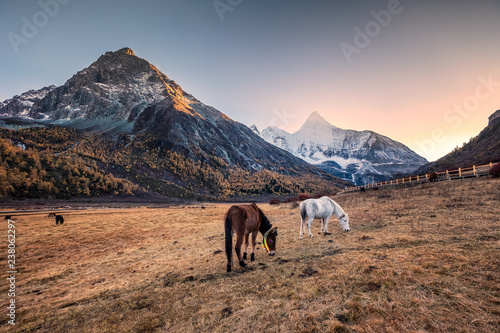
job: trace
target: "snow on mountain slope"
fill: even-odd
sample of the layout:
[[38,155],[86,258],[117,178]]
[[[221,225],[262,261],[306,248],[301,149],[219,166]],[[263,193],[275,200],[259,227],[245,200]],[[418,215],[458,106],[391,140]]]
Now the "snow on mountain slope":
[[13,98],[0,102],[0,116],[13,117],[11,116],[23,117],[27,116],[35,102],[41,100],[51,91],[57,87],[52,85],[38,90],[30,90],[20,95],[14,96]]
[[428,162],[404,145],[389,138],[371,131],[344,130],[329,123],[318,112],[313,112],[300,129],[292,134],[276,127],[268,127],[260,132],[261,137],[273,144],[336,176],[354,182],[359,185],[365,184],[374,181],[380,181],[390,179],[394,174],[409,172]]
[[[78,143],[74,148],[87,154],[93,154],[103,146],[107,146],[106,153],[110,155],[132,154],[127,147],[142,147],[133,152],[136,159],[141,160],[152,151],[158,154],[157,158],[141,166],[135,165],[133,170],[145,170],[147,175],[168,173],[171,178],[181,182],[190,177],[197,182],[204,182],[217,189],[239,185],[240,180],[244,184],[257,172],[267,175],[280,175],[291,181],[287,186],[297,192],[315,188],[340,188],[349,184],[265,141],[246,126],[230,118],[216,109],[197,100],[145,59],[137,57],[131,49],[123,48],[114,52],[107,52],[87,67],[79,71],[62,85],[51,89],[41,98],[28,105],[28,109],[14,108],[8,116],[47,126],[54,125],[78,129],[92,134],[92,140]],[[282,193],[282,185],[272,183],[264,191]],[[239,180],[227,185],[220,185],[230,178]],[[196,174],[195,169],[208,168],[200,175]],[[321,185],[321,187],[303,186],[304,183]],[[161,159],[170,159],[167,164]],[[109,163],[109,158],[102,161]]]

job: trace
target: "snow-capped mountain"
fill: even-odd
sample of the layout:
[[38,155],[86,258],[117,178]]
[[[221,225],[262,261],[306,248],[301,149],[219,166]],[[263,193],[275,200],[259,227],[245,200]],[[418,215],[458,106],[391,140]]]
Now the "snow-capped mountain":
[[45,97],[49,92],[56,88],[56,86],[52,85],[38,90],[31,90],[20,95],[14,96],[13,98],[0,102],[0,116],[10,117],[15,116],[21,117],[28,116],[29,112],[34,104],[35,102],[39,101]]
[[[254,173],[260,173],[264,177],[269,177],[268,193],[287,193],[304,191],[312,189],[304,184],[320,184],[324,188],[339,188],[348,184],[265,141],[246,126],[230,118],[218,110],[199,101],[147,61],[136,56],[130,48],[124,48],[114,52],[107,52],[91,65],[75,74],[63,86],[49,88],[44,96],[20,107],[12,107],[5,115],[44,125],[57,125],[84,130],[86,138],[73,146],[74,153],[96,158],[107,165],[114,163],[112,170],[134,170],[134,180],[139,179],[144,182],[152,177],[169,180],[181,186],[201,188],[208,183],[217,190],[230,188],[241,193],[247,188],[243,185],[255,182]],[[275,178],[279,176],[289,179],[287,184],[278,184]],[[133,158],[134,162],[130,162],[127,157]],[[258,188],[253,193],[261,193]]]
[[[389,138],[371,131],[344,130],[329,123],[318,112],[313,112],[299,130],[292,134],[276,127],[268,127],[260,132],[261,137],[267,141],[338,177],[355,182],[358,186],[375,181],[382,181],[391,179],[394,174],[409,172],[428,162],[423,158],[404,145]],[[255,127],[254,132],[259,133]]]

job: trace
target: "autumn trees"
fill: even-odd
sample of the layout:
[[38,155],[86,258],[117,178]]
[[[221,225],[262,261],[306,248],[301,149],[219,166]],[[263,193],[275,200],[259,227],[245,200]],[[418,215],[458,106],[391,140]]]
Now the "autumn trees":
[[208,154],[193,146],[189,152],[178,149],[166,138],[162,138],[146,133],[131,134],[123,133],[112,136],[106,136],[56,126],[31,128],[18,130],[0,130],[0,197],[11,196],[17,198],[68,198],[76,196],[96,196],[104,194],[130,194],[142,190],[156,192],[164,196],[205,200],[218,200],[233,197],[271,195],[286,196],[301,193],[315,193],[329,191],[309,174],[304,175],[298,170],[284,168],[277,164],[273,170],[260,168],[252,169],[238,165],[230,165],[228,161],[214,153]]

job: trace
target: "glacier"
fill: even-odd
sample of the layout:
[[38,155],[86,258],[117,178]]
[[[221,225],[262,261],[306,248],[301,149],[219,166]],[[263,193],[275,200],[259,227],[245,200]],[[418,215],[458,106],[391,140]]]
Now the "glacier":
[[251,129],[265,140],[287,151],[311,164],[315,165],[335,176],[353,182],[357,185],[363,185],[374,182],[389,180],[395,175],[408,173],[427,163],[426,159],[420,156],[403,144],[380,134],[367,130],[363,131],[349,130],[342,129],[331,124],[317,112],[313,112],[299,130],[294,133],[289,133],[275,126],[271,126],[259,131],[256,126],[252,124]]

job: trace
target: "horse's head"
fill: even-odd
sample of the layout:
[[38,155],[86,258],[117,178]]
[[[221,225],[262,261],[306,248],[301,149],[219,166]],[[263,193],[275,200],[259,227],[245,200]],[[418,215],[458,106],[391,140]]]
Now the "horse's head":
[[264,247],[268,252],[270,256],[274,256],[276,252],[276,238],[278,234],[277,231],[277,227],[274,227],[267,231],[264,236],[263,245]]
[[342,228],[347,232],[350,230],[349,223],[349,219],[347,214],[343,214],[339,219],[339,223]]

